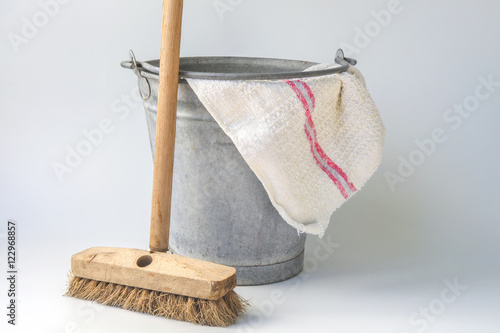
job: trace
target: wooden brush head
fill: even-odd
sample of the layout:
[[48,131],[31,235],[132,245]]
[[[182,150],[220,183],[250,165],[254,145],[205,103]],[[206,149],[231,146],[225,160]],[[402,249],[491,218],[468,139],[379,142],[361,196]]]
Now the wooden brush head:
[[231,267],[172,254],[151,252],[135,249],[104,247],[94,247],[73,255],[71,259],[71,266],[72,274],[78,277],[151,290],[209,300],[219,299],[236,287],[236,270]]

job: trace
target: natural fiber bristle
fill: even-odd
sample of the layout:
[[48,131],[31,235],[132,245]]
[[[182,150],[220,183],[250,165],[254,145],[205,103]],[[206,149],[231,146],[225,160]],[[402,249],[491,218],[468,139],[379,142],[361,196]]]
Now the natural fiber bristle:
[[220,299],[216,300],[207,300],[139,288],[104,282],[72,276],[70,276],[69,286],[66,295],[69,296],[97,302],[101,304],[121,307],[125,309],[183,321],[186,321],[202,325],[217,326],[225,327],[235,323],[239,314],[243,313],[248,305],[248,302],[243,299],[232,290]]

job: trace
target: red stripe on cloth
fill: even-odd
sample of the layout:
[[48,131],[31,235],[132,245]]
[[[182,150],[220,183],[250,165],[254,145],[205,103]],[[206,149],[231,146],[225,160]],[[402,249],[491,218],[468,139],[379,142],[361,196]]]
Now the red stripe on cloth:
[[[317,165],[321,168],[334,183],[341,193],[346,200],[348,195],[345,189],[338,179],[326,168],[323,165],[317,158],[314,152],[316,150],[321,157],[326,156],[324,152],[321,148],[316,140],[316,130],[314,124],[312,120],[311,111],[305,97],[300,90],[293,81],[285,81],[292,89],[296,94],[299,99],[302,103],[306,113],[307,120],[313,132],[314,138],[311,135],[307,129],[307,125],[304,125],[304,129],[307,137],[310,143],[311,151],[312,155],[315,160]],[[314,96],[311,91],[313,105],[314,106],[315,101]]]
[[301,80],[297,80],[298,83],[301,83],[304,88],[308,94],[313,104],[313,108],[315,108],[315,97],[309,85],[304,82]]
[[321,168],[334,183],[341,193],[344,198],[347,199],[348,195],[345,189],[338,179],[326,168],[324,166],[316,157],[316,155],[314,152],[313,139],[310,134],[306,127],[304,130],[309,141],[311,145],[311,152],[315,160],[317,165]]
[[[317,150],[320,155],[330,167],[336,171],[345,181],[351,190],[351,191],[355,192],[357,190],[353,184],[349,180],[347,176],[343,170],[335,163],[328,156],[323,150],[317,141],[315,142]],[[302,84],[302,85],[308,94],[313,104],[313,107],[315,107],[315,97],[309,85],[301,80],[297,80],[298,83]],[[309,123],[314,130],[316,136],[316,131],[312,119],[311,112],[307,115],[310,119]]]

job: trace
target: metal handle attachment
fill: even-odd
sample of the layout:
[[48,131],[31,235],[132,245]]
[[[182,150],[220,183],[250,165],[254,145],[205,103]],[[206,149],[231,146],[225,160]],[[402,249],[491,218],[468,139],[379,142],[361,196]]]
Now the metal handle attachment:
[[345,66],[345,61],[349,65],[355,66],[357,64],[357,60],[350,58],[345,57],[342,49],[338,49],[336,53],[335,62],[338,64]]
[[[121,66],[125,68],[132,69],[134,73],[138,78],[139,93],[140,93],[142,99],[145,100],[149,99],[151,95],[151,85],[148,79],[142,73],[140,69],[143,67],[143,63],[137,61],[134,53],[131,49],[129,52],[130,57],[130,61],[122,61]],[[146,93],[144,93],[142,87],[143,87],[142,82],[144,82],[146,87]]]

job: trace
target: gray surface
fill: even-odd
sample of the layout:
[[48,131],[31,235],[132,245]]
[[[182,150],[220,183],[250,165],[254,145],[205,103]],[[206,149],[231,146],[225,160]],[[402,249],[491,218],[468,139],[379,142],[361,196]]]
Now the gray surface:
[[[174,252],[182,255],[236,267],[239,285],[254,285],[271,283],[285,280],[298,274],[302,268],[305,234],[298,235],[297,231],[283,220],[271,203],[262,185],[243,159],[230,139],[223,131],[208,112],[187,83],[179,84],[172,206],[172,218],[170,234],[170,249]],[[158,82],[155,77],[150,77],[151,96],[144,102],[152,151],[155,143]],[[259,70],[264,69],[263,63],[248,58],[244,65],[239,58],[238,69],[251,67],[254,63]],[[222,58],[215,61],[211,69],[224,67],[226,71],[232,66],[224,66],[223,61],[232,58]],[[278,67],[283,68],[295,62],[285,61]],[[139,85],[144,84],[144,80],[139,78]],[[273,64],[278,65],[276,59]]]
[[[480,76],[492,74],[495,81],[500,81],[499,1],[400,1],[402,11],[368,43],[359,48],[359,31],[376,22],[371,13],[387,10],[388,1],[359,0],[342,2],[319,0],[184,1],[185,11],[181,54],[185,56],[208,55],[261,56],[331,62],[333,49],[347,43],[360,50],[344,49],[347,55],[359,59],[358,68],[362,71],[387,127],[386,149],[380,169],[357,195],[335,212],[325,236],[341,246],[327,259],[315,256],[318,237],[307,236],[304,269],[297,277],[278,284],[236,288],[236,292],[251,301],[251,309],[230,328],[201,327],[63,297],[71,254],[98,245],[148,249],[151,202],[152,164],[142,102],[133,96],[130,107],[122,101],[122,95],[130,95],[136,83],[131,73],[118,66],[132,46],[143,59],[157,59],[160,49],[161,1],[71,1],[16,53],[7,38],[9,32],[20,34],[24,18],[30,19],[41,9],[38,1],[1,0],[0,5],[2,75],[0,137],[0,254],[6,260],[6,220],[12,218],[19,222],[19,325],[9,325],[2,311],[1,333],[126,333],[151,332],[214,333],[290,333],[294,332],[389,333],[500,333],[500,224],[499,197],[500,88],[454,130],[442,118],[445,111],[474,93]],[[414,141],[428,139],[434,128],[444,128],[449,139],[392,192],[384,176],[387,171],[398,174],[399,156],[407,159],[417,147]],[[60,181],[51,169],[51,162],[65,163],[68,145],[75,150],[84,130],[93,130],[106,118],[112,120],[114,131],[105,135],[100,145]],[[440,314],[429,313],[433,321],[423,321],[428,327],[413,326],[410,317],[436,303],[447,281],[456,279],[469,288]],[[231,3],[234,10],[225,12],[221,22],[213,3]],[[7,282],[4,275],[0,281],[1,303],[7,305]],[[433,72],[422,53],[428,53],[437,66]],[[471,53],[480,59],[471,66]],[[124,109],[114,113],[113,105]]]

